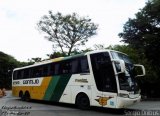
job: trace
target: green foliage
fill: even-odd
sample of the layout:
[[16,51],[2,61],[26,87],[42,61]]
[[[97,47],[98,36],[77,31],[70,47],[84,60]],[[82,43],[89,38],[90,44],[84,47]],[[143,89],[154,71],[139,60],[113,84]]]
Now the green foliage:
[[124,28],[123,32],[118,35],[121,37],[122,37],[124,42],[127,43],[138,51],[139,55],[143,54],[153,66],[152,67],[160,74],[160,53],[160,30],[160,1],[158,0],[151,0],[145,4],[147,5],[137,13],[136,14],[136,18],[132,19],[129,19],[124,26]]
[[128,55],[135,65],[136,64],[140,64],[144,65],[144,66],[146,70],[146,76],[140,79],[142,81],[154,83],[159,77],[157,73],[151,65],[147,58],[143,54],[139,55],[139,52],[135,49],[129,45],[117,45],[113,46],[106,47],[108,48],[106,49],[110,49],[122,52]]
[[68,55],[66,53],[56,52],[55,52],[51,54],[47,54],[47,55],[49,58],[50,59],[58,58],[59,57],[64,57]]
[[119,51],[123,53],[127,54],[134,63],[142,63],[138,60],[140,59],[138,54],[137,51],[128,45],[117,45],[113,46],[110,46],[106,48],[109,49]]
[[[59,58],[57,57],[64,57],[68,56],[66,52],[65,53],[59,52],[53,52],[52,54],[48,54],[46,55],[50,58],[49,59]],[[90,48],[86,48],[88,49],[82,50],[75,49],[69,54],[73,55],[85,53],[93,50]]]
[[11,88],[12,72],[14,68],[20,67],[32,64],[31,62],[20,62],[15,59],[15,58],[10,55],[6,54],[2,52],[0,52],[0,88],[4,87],[8,89],[9,89]]
[[[34,58],[29,59],[29,63],[33,64],[33,63],[37,62],[41,62],[42,60],[42,58],[38,57]],[[27,63],[27,65],[28,65],[28,64]]]
[[[53,14],[50,10],[48,15],[44,15],[38,23],[37,25],[39,30],[45,34],[45,38],[54,43],[53,44],[54,49],[60,48],[61,52],[64,54],[70,55],[72,51],[74,48],[78,48],[81,45],[85,45],[85,44],[88,40],[88,38],[94,35],[96,35],[96,31],[98,27],[99,26],[95,24],[87,17],[79,17],[79,15],[75,13],[67,15],[62,15],[61,13]],[[66,51],[67,49],[67,53]]]
[[147,73],[146,77],[148,82],[154,83],[158,81],[160,82],[160,76],[159,78],[160,72],[160,48],[160,5],[160,1],[158,0],[152,0],[148,1],[143,9],[142,9],[135,15],[136,17],[132,19],[129,19],[125,24],[123,28],[123,32],[118,35],[124,39],[122,41],[128,44],[137,51],[137,54],[140,60],[139,62],[145,65]]
[[0,52],[0,88],[5,87],[9,87],[7,86],[11,87],[11,73],[13,69],[14,68],[18,66],[18,61],[11,56],[6,54],[2,52]]

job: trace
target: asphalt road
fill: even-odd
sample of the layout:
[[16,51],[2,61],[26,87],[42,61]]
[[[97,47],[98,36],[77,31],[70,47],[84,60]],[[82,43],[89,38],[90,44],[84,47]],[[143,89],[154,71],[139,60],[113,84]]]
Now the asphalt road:
[[[13,97],[12,98],[11,91],[9,91],[8,93],[7,91],[7,96],[0,98],[0,116],[105,116],[124,115],[134,115],[135,111],[139,110],[142,108],[144,108],[144,107],[141,103],[137,108],[137,106],[127,109],[120,110],[110,109],[104,109],[95,107],[91,107],[91,109],[89,110],[81,110],[75,107],[75,105],[64,104],[60,103],[47,102],[43,101],[39,101],[33,100],[30,102],[21,101],[19,98]],[[153,103],[156,108],[159,107],[160,109],[160,104],[157,106]],[[148,106],[146,103],[145,106]],[[158,115],[160,114],[158,111]],[[145,109],[141,109],[143,110]],[[149,110],[148,108],[147,110]]]

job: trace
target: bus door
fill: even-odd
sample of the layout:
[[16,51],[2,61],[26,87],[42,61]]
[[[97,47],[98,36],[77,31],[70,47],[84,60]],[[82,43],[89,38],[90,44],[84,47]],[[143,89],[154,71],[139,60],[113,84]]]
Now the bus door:
[[110,56],[108,52],[103,52],[99,53],[91,54],[91,61],[93,73],[96,86],[98,91],[97,91],[96,95],[92,95],[96,97],[95,100],[98,102],[100,106],[105,107],[115,107],[116,103],[117,87],[116,80],[113,67]]

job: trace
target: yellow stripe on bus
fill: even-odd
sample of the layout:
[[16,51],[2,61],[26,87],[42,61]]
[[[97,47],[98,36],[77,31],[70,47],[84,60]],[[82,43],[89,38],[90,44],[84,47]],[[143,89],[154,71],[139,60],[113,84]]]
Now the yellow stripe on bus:
[[51,77],[47,77],[43,78],[43,80],[41,86],[32,87],[31,98],[36,99],[42,100],[45,94],[46,90],[47,89],[49,84],[52,77],[50,76]]
[[52,59],[53,62],[62,61],[60,60],[64,59],[64,57],[58,57],[60,58],[56,58]]
[[13,94],[12,92],[13,95],[18,97],[19,96],[19,92],[22,91],[23,91],[23,95],[27,90],[30,94],[31,99],[35,99],[42,100],[45,94],[46,90],[47,89],[49,84],[51,80],[51,78],[54,78],[50,76],[48,77],[44,77],[42,82],[40,86],[20,86],[12,87],[12,90]]

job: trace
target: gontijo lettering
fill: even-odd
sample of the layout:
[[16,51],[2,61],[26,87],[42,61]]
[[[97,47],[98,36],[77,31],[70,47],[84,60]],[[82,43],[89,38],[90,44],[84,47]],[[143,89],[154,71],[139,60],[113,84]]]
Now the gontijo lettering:
[[23,80],[23,84],[39,84],[39,80],[37,79],[33,80]]

